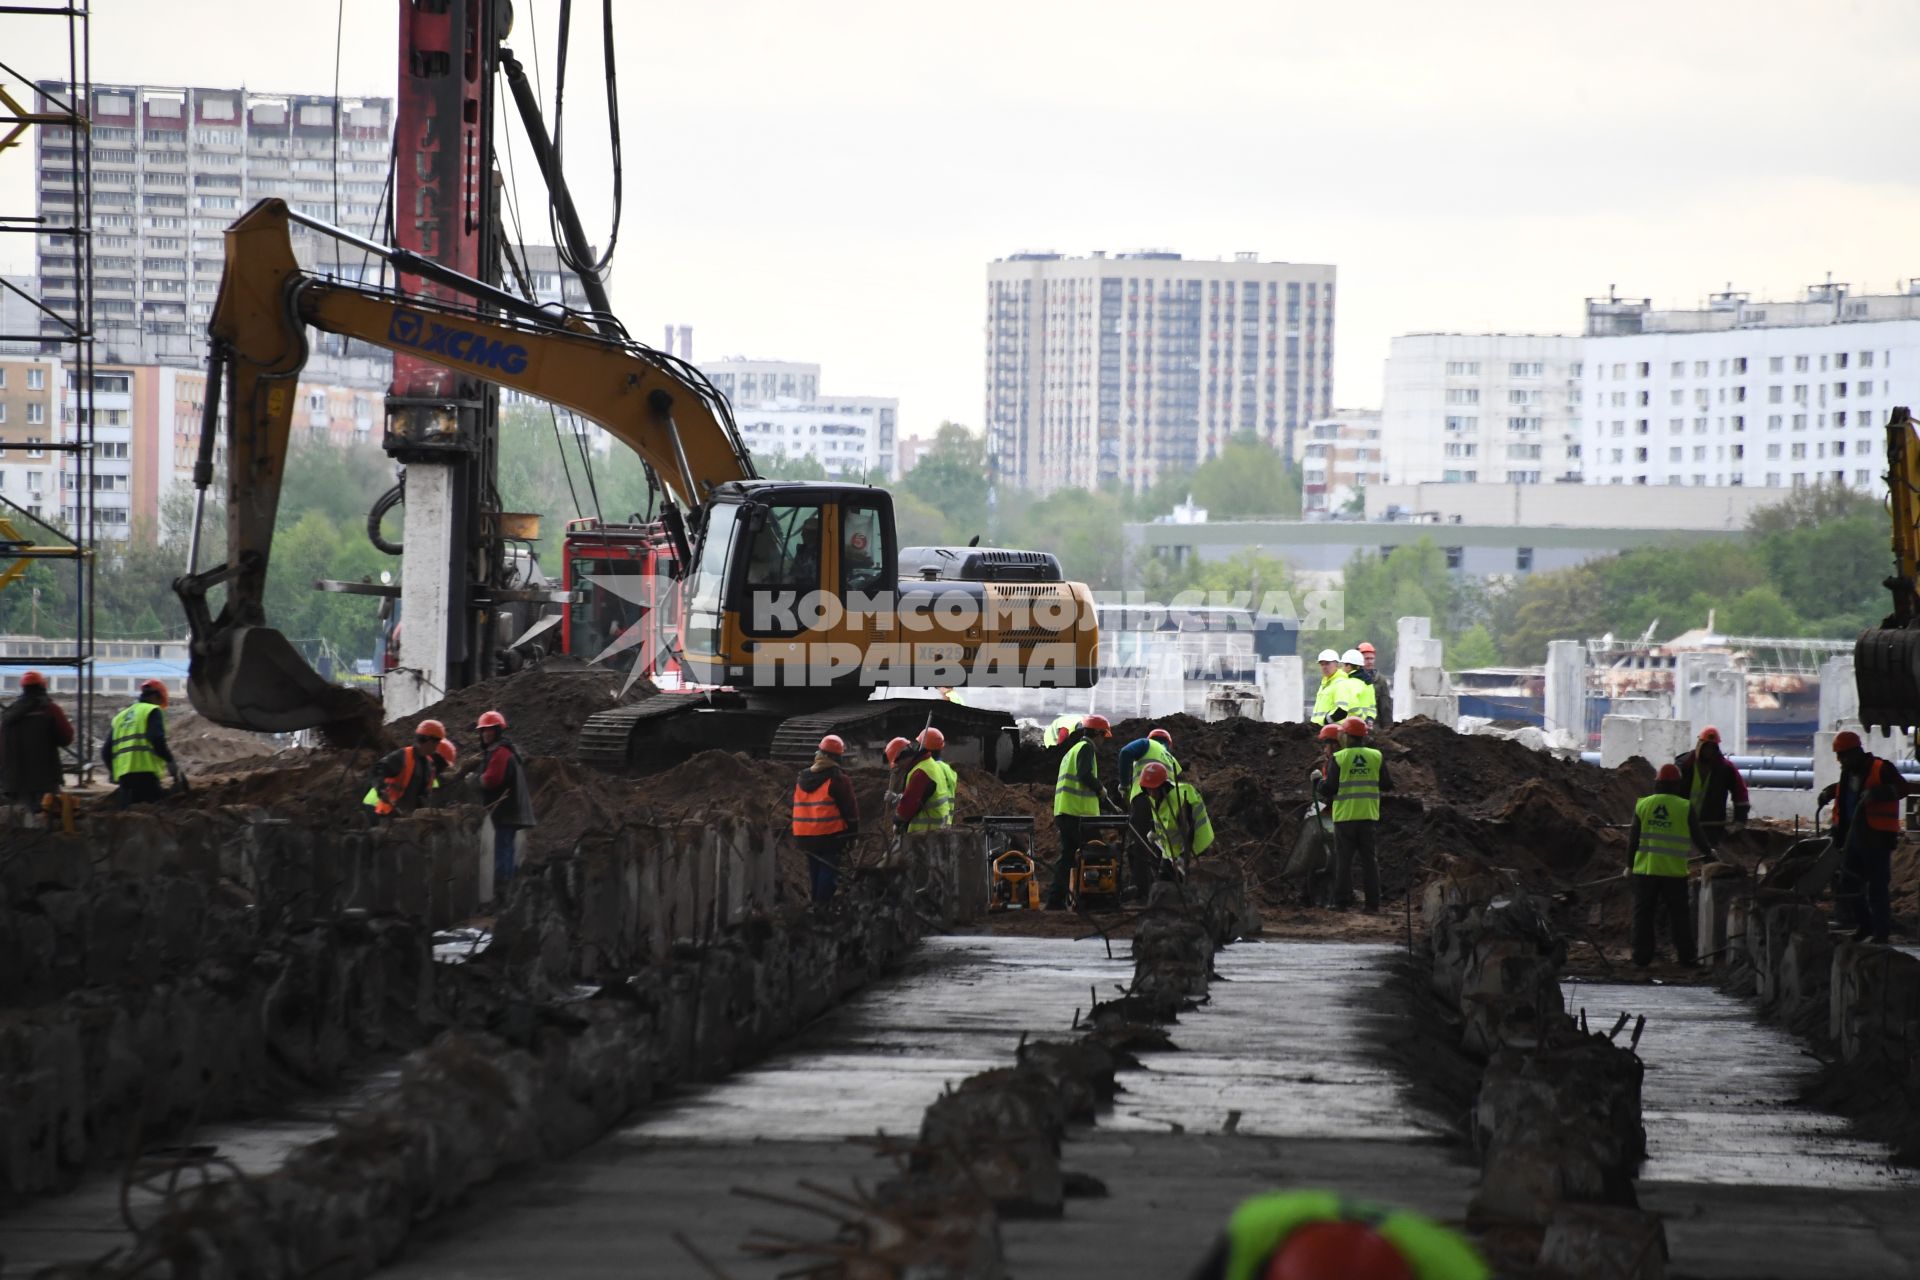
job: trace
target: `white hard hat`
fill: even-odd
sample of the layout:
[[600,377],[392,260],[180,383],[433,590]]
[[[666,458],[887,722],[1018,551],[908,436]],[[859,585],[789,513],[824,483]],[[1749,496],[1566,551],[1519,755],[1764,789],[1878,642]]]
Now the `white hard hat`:
[[1357,666],[1364,665],[1364,659],[1358,650],[1350,648],[1338,659],[1341,663]]
[[1336,662],[1340,661],[1339,655],[1333,649],[1329,648],[1321,651],[1316,661],[1321,662]]

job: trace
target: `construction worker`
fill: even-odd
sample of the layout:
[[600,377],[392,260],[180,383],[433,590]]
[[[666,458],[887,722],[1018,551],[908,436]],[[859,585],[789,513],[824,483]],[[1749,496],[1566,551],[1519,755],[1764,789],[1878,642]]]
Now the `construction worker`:
[[1336,701],[1338,685],[1344,674],[1340,666],[1338,652],[1332,649],[1322,649],[1317,658],[1321,674],[1321,681],[1317,688],[1311,717],[1312,723],[1323,725],[1345,719]]
[[858,836],[859,816],[853,785],[841,765],[846,748],[840,736],[830,734],[821,739],[811,766],[797,775],[793,795],[792,832],[797,847],[807,857],[811,899],[816,906],[825,905],[834,896],[841,859],[848,844]]
[[1650,964],[1655,952],[1656,913],[1665,912],[1679,963],[1690,968],[1697,962],[1688,905],[1688,877],[1690,853],[1708,851],[1697,817],[1687,797],[1687,785],[1679,769],[1671,763],[1660,766],[1653,792],[1637,802],[1630,830],[1632,905],[1632,956],[1634,965],[1643,968]]
[[1244,1201],[1231,1216],[1223,1235],[1189,1280],[1487,1280],[1491,1273],[1471,1245],[1456,1234],[1419,1215],[1385,1206],[1347,1200],[1329,1191],[1296,1191],[1263,1194]]
[[1831,836],[1843,852],[1842,877],[1836,888],[1836,903],[1846,903],[1857,926],[1853,940],[1887,943],[1891,930],[1890,876],[1892,855],[1902,827],[1902,797],[1915,792],[1893,763],[1866,751],[1858,734],[1845,730],[1836,735],[1832,745],[1842,770],[1840,780],[1819,792],[1818,805],[1835,804]]
[[895,830],[909,833],[936,829],[952,825],[957,797],[957,772],[940,758],[944,745],[944,733],[930,725],[917,736],[911,756],[912,763],[907,772],[903,793],[895,812]]
[[1098,816],[1102,810],[1096,752],[1091,745],[1093,737],[1112,738],[1110,724],[1105,716],[1087,715],[1068,736],[1057,776],[1054,794],[1053,817],[1060,844],[1060,853],[1053,869],[1046,906],[1047,910],[1065,910],[1070,873],[1082,842],[1080,823],[1081,818]]
[[[896,807],[903,794],[905,782],[902,770],[911,764],[914,744],[906,737],[895,737],[884,747],[884,757],[888,766],[888,778],[883,799],[885,808],[890,811]],[[908,758],[902,762],[903,754]]]
[[[1323,859],[1318,868],[1307,874],[1303,898],[1305,906],[1326,907],[1332,900],[1332,888],[1337,852],[1334,838],[1323,836],[1321,848]],[[1330,724],[1321,728],[1318,735],[1322,755],[1310,778],[1310,792],[1323,807],[1326,801],[1318,799],[1320,785],[1335,772],[1333,757],[1340,748],[1340,725]],[[1310,815],[1307,821],[1319,821]]]
[[181,784],[181,775],[165,738],[164,711],[169,699],[165,685],[155,678],[142,682],[140,699],[113,716],[101,754],[117,787],[114,798],[118,807],[162,801],[165,795],[158,778],[163,764],[169,772],[177,789]]
[[1377,652],[1370,642],[1363,641],[1356,647],[1363,660],[1363,667],[1356,674],[1364,677],[1373,688],[1376,705],[1376,713],[1373,724],[1376,729],[1384,729],[1392,725],[1392,696],[1389,684],[1384,675],[1376,669]]
[[515,855],[519,832],[536,825],[531,785],[524,762],[506,733],[508,722],[496,709],[482,713],[475,726],[480,738],[482,770],[480,778],[483,802],[488,809],[494,828],[494,902],[503,901],[515,871]]
[[1332,754],[1327,775],[1320,784],[1320,798],[1331,803],[1336,845],[1331,908],[1339,912],[1349,909],[1353,874],[1357,867],[1362,879],[1365,911],[1372,914],[1380,909],[1381,891],[1376,842],[1381,792],[1392,789],[1381,751],[1365,744],[1369,726],[1356,715],[1339,725],[1338,749]]
[[1341,655],[1342,675],[1335,698],[1342,703],[1350,716],[1357,716],[1372,725],[1377,715],[1377,702],[1374,687],[1369,678],[1361,674],[1364,670],[1364,658],[1358,649],[1350,649]]
[[74,742],[74,728],[62,708],[50,698],[46,677],[38,671],[29,670],[20,677],[18,696],[0,714],[0,797],[10,804],[25,807],[31,820],[36,822],[46,797],[61,791],[64,772],[60,751]]
[[1147,800],[1154,833],[1159,843],[1161,856],[1168,865],[1183,871],[1190,860],[1203,855],[1213,843],[1214,835],[1204,802],[1197,788],[1188,783],[1175,781],[1167,765],[1154,760],[1141,771],[1141,793]]
[[1676,757],[1674,762],[1687,786],[1691,811],[1697,816],[1709,843],[1729,824],[1729,798],[1732,803],[1731,822],[1736,825],[1746,823],[1750,812],[1748,790],[1740,771],[1725,757],[1720,730],[1708,725],[1699,733],[1695,748]]
[[1130,893],[1137,899],[1144,899],[1156,872],[1155,855],[1149,839],[1153,830],[1151,803],[1144,798],[1140,779],[1146,763],[1161,762],[1176,782],[1183,771],[1170,749],[1172,739],[1168,730],[1155,726],[1145,737],[1134,740],[1121,748],[1118,757],[1118,769],[1121,777],[1128,779],[1127,806],[1129,817]]
[[1049,748],[1062,748],[1075,729],[1079,728],[1082,718],[1079,714],[1067,713],[1056,717],[1049,724],[1045,737],[1045,745]]
[[413,743],[383,756],[374,766],[372,783],[363,797],[363,804],[379,816],[411,812],[427,804],[447,763],[441,749],[446,742],[445,726],[436,719],[424,719],[416,727]]

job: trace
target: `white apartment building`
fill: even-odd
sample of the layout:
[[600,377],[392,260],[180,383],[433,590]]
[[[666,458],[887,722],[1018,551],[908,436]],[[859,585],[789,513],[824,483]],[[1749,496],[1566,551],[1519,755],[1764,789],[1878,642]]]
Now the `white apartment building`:
[[990,464],[997,480],[1042,494],[1062,487],[1119,484],[1136,491],[1217,455],[1231,436],[1250,433],[1291,457],[1296,434],[1309,420],[1331,413],[1336,267],[1260,261],[1256,253],[1236,253],[1231,260],[1194,260],[1166,250],[1071,258],[1052,252],[1018,253],[987,265],[986,421]]
[[815,363],[727,358],[698,366],[730,402],[747,447],[758,457],[813,455],[833,478],[860,479],[877,468],[890,479],[898,479],[898,402],[897,398],[822,394],[819,390],[820,366]]
[[1311,516],[1340,512],[1359,496],[1379,486],[1383,481],[1382,414],[1380,410],[1336,410],[1333,415],[1310,422],[1295,438],[1295,461],[1302,473],[1303,515]]
[[1646,300],[1590,299],[1587,305],[1586,479],[1595,485],[1800,486],[1828,481],[1874,491],[1884,470],[1884,425],[1891,407],[1920,402],[1920,280],[1903,293],[1855,297],[1844,283],[1812,286],[1803,301],[1768,304],[1731,291],[1714,295],[1705,309],[1655,311]]
[[1572,336],[1426,333],[1393,338],[1386,366],[1381,432],[1385,482],[1396,484],[1447,482],[1530,484],[1580,480],[1583,472],[1581,339]]
[[[95,84],[90,105],[96,350],[102,363],[196,363],[204,358],[203,335],[224,265],[223,231],[249,206],[267,196],[282,196],[296,211],[366,235],[378,233],[380,199],[386,179],[392,109],[390,99],[277,94],[235,89]],[[77,193],[73,131],[53,126],[36,129],[38,213],[55,224],[74,218]],[[42,298],[57,312],[74,305],[77,259],[70,237],[48,236],[40,240],[38,270]],[[363,256],[298,225],[292,229],[296,254],[308,265],[357,275]],[[328,339],[315,344],[320,363],[342,343]],[[51,81],[42,87],[65,96],[68,86]],[[317,376],[338,376],[316,366]]]

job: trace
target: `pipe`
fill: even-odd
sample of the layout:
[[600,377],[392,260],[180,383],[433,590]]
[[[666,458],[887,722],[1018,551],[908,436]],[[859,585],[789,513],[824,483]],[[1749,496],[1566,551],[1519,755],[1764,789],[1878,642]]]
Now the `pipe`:
[[226,352],[221,344],[213,344],[209,353],[207,373],[203,396],[203,410],[197,454],[192,474],[196,492],[186,572],[189,577],[197,574],[208,489],[215,473],[213,463],[220,398],[226,363]]

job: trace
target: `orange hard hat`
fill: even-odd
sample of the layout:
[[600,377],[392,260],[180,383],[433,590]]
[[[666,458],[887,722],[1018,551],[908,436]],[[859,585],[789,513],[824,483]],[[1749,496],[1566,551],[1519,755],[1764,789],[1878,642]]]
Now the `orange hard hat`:
[[29,670],[22,674],[19,681],[20,689],[35,688],[47,689],[48,685],[46,677],[40,672],[36,670]]
[[1290,1232],[1272,1256],[1264,1272],[1263,1280],[1415,1280],[1415,1272],[1397,1247],[1367,1223],[1346,1221],[1310,1222]]
[[1322,727],[1318,735],[1318,741],[1333,741],[1338,739],[1341,729],[1339,725],[1330,723]]
[[1372,654],[1376,653],[1375,647],[1369,642],[1363,642],[1357,645],[1357,650],[1363,654]]
[[154,678],[143,681],[140,687],[142,695],[157,694],[159,705],[163,707],[167,706],[169,701],[169,695],[166,685],[160,679]]
[[1148,738],[1170,746],[1172,741],[1170,733],[1163,728],[1157,727],[1149,731]]
[[1657,774],[1656,781],[1662,783],[1679,781],[1681,777],[1680,771],[1676,765],[1670,762],[1661,766]]
[[885,758],[889,766],[896,764],[901,753],[910,748],[913,744],[910,740],[904,737],[896,737],[888,743],[884,749]]
[[454,743],[443,737],[436,746],[435,751],[447,765],[455,764],[457,757],[457,748]]
[[502,730],[507,728],[506,718],[496,710],[488,710],[481,715],[476,724],[476,729],[496,728]]
[[1339,727],[1340,732],[1353,737],[1363,737],[1367,735],[1368,729],[1365,721],[1358,717],[1348,717]]
[[437,719],[425,719],[419,723],[415,730],[416,736],[424,736],[439,739],[444,741],[446,737],[445,725]]
[[1082,724],[1083,730],[1089,733],[1097,732],[1104,736],[1111,737],[1111,727],[1107,718],[1101,715],[1095,714],[1083,717]]
[[939,729],[929,726],[918,735],[916,740],[921,747],[929,752],[943,749],[945,744],[944,734]]
[[846,749],[846,744],[842,738],[834,734],[827,734],[819,743],[818,750],[823,753],[835,756],[843,755]]
[[1139,777],[1140,785],[1146,790],[1155,790],[1167,784],[1169,780],[1169,773],[1164,764],[1158,761],[1154,761],[1147,764],[1142,770]]
[[1842,731],[1836,735],[1831,746],[1835,755],[1862,748],[1862,742],[1858,734],[1852,731]]
[[1702,743],[1710,742],[1718,745],[1722,740],[1720,732],[1714,725],[1703,728],[1698,736],[1698,741]]

